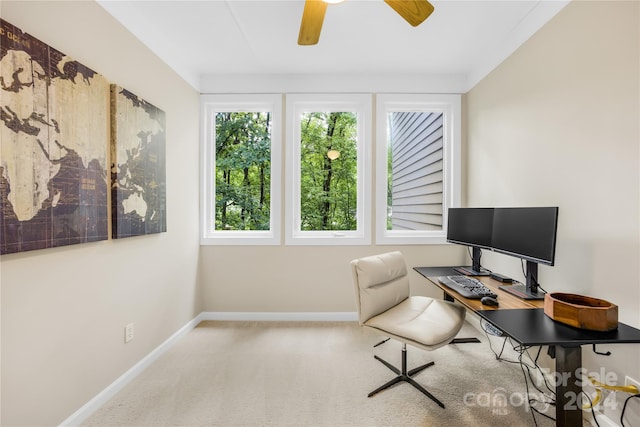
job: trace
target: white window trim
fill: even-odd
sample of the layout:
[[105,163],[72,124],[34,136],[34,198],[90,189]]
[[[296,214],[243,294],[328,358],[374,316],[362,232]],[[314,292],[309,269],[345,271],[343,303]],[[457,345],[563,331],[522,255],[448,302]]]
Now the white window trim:
[[[282,95],[276,94],[257,94],[255,95],[201,95],[201,119],[202,123],[201,148],[201,206],[200,219],[201,224],[200,245],[279,245],[281,241],[281,194],[282,156]],[[270,218],[270,230],[259,231],[239,230],[215,230],[215,147],[215,112],[242,112],[249,111],[259,112],[268,111],[272,113],[271,154]]]
[[[285,245],[367,245],[371,243],[371,217],[370,213],[371,175],[371,151],[369,147],[372,146],[371,132],[372,122],[372,96],[360,94],[294,94],[286,96],[287,125],[286,136],[287,146],[286,150],[287,184],[285,201],[286,205]],[[299,121],[301,113],[319,111],[347,111],[354,112],[358,115],[357,144],[358,157],[357,188],[357,230],[349,231],[304,231],[300,229],[300,143],[300,128]]]
[[[376,183],[375,187],[376,195],[376,244],[446,244],[447,208],[460,206],[461,190],[461,95],[405,94],[382,94],[376,96]],[[443,198],[443,229],[438,231],[398,230],[387,230],[387,137],[387,114],[393,111],[432,112],[444,112],[444,130],[445,140],[443,158],[444,187]]]

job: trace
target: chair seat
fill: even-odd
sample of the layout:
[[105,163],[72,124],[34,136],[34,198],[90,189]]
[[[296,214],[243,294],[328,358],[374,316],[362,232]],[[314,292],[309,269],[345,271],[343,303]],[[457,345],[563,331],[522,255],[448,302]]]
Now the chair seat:
[[370,327],[392,336],[400,341],[428,350],[433,350],[449,343],[456,335],[462,327],[466,312],[464,307],[442,300],[421,296],[410,296],[395,306],[365,322],[364,326]]

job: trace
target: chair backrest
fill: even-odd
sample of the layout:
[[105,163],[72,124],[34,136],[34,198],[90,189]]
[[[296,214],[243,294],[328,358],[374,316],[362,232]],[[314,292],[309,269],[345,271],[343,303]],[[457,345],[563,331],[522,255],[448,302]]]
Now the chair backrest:
[[410,291],[408,274],[403,254],[398,251],[361,258],[351,261],[356,297],[356,302],[360,324],[398,304],[409,296]]

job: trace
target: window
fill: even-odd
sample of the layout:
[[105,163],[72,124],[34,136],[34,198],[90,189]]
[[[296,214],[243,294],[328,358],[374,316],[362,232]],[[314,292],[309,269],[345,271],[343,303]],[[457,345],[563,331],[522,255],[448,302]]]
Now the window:
[[391,95],[377,96],[376,189],[376,244],[411,244],[444,243],[446,239],[446,217],[448,207],[459,206],[460,198],[460,95]]
[[[282,223],[284,222],[286,244],[301,245],[370,244],[373,217],[375,217],[376,244],[425,244],[445,242],[447,208],[460,205],[460,95],[381,94],[376,96],[375,182],[372,167],[372,95],[328,94],[295,94],[286,96],[286,168],[282,161],[282,95],[202,95],[203,130],[202,163],[201,244],[280,244]],[[371,198],[374,184],[376,197],[374,216]],[[282,207],[287,218],[283,222]],[[282,179],[286,176],[283,194]]]
[[286,208],[286,244],[337,244],[339,240],[347,244],[370,244],[370,216],[364,213],[369,211],[370,174],[369,169],[370,153],[366,146],[371,145],[370,133],[372,104],[370,95],[287,95],[287,162],[288,166]]
[[201,244],[280,244],[281,142],[281,111],[282,99],[280,95],[204,95],[202,101],[204,130],[202,175],[203,183]]

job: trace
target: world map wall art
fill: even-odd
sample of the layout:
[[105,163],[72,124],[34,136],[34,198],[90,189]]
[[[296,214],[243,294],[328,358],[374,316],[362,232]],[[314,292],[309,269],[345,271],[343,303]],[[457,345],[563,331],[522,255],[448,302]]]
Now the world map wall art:
[[[0,255],[105,240],[109,238],[109,214],[111,209],[112,237],[122,237],[166,231],[165,198],[165,119],[164,112],[123,89],[110,85],[106,78],[4,20],[0,19]],[[109,207],[109,190],[113,196]]]
[[111,85],[111,112],[112,132],[111,149],[112,215],[113,222],[112,237],[118,238],[165,232],[166,228],[165,173],[165,113],[156,107],[123,88],[116,85]]

